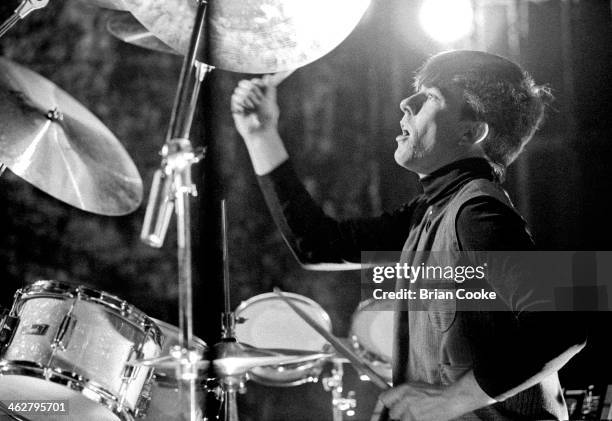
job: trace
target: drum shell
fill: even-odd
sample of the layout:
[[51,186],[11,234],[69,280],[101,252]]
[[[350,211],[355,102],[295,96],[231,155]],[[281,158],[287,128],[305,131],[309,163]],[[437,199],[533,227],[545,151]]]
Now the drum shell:
[[[273,348],[292,349],[305,351],[322,352],[328,350],[329,346],[325,340],[305,322],[279,297],[273,293],[265,293],[256,296],[242,303],[235,311],[236,317],[239,322],[236,327],[236,336],[239,341],[260,348]],[[310,382],[316,382],[322,370],[325,360],[322,359],[298,364],[285,364],[274,366],[258,367],[249,371],[249,377],[254,381],[263,385],[284,387],[295,386]],[[294,293],[284,293],[327,330],[331,333],[332,327],[331,320],[328,315],[319,304],[309,298]]]
[[372,299],[361,302],[352,317],[350,332],[350,339],[353,347],[357,354],[364,359],[371,368],[389,382],[392,380],[392,348],[394,329],[394,304],[386,300],[379,300]]
[[[75,402],[75,400],[92,400],[105,406],[110,412],[104,419],[130,419],[146,409],[150,384],[152,377],[152,369],[146,367],[126,368],[126,363],[137,358],[151,358],[159,355],[161,348],[161,333],[151,320],[143,313],[123,300],[104,292],[52,281],[39,281],[17,292],[11,313],[19,317],[19,323],[10,341],[3,352],[0,364],[0,387],[2,399],[43,399],[65,395],[70,398],[71,406],[79,408],[90,407],[90,402]],[[74,419],[88,414],[77,414],[71,409]],[[58,344],[53,341],[62,336]]]

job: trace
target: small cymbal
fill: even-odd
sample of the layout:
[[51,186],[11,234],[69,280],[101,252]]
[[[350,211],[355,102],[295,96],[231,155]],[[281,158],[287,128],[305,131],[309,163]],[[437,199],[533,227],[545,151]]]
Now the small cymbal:
[[168,46],[150,32],[129,12],[116,12],[107,20],[107,30],[115,37],[127,43],[147,49],[169,54],[180,55],[177,51]]
[[236,342],[220,342],[214,346],[214,351],[216,358],[213,362],[217,375],[222,376],[234,376],[243,374],[256,367],[269,366],[274,365],[299,363],[331,357],[331,353],[319,352],[279,349],[268,349],[256,348],[249,345]]
[[[371,0],[248,0],[209,1],[206,12],[209,37],[208,55],[196,58],[202,62],[226,70],[247,73],[273,73],[298,68],[327,54],[344,40],[359,22]],[[152,33],[166,44],[183,54],[187,53],[198,2],[189,0],[123,0],[129,11]]]
[[141,178],[133,162],[120,142],[100,120],[73,98],[50,81],[31,71],[4,58],[0,58],[0,160],[14,173],[48,194],[82,210],[104,215],[123,215],[133,211],[141,204],[143,190]]

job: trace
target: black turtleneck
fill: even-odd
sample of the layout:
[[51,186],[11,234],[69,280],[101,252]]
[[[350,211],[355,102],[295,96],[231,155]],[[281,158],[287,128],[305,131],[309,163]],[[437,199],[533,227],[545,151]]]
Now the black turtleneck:
[[[533,243],[525,228],[525,223],[516,213],[494,198],[483,196],[469,201],[462,207],[457,217],[457,236],[462,250],[485,250],[489,251],[506,250],[533,250]],[[435,171],[420,180],[423,190],[423,196],[428,205],[434,206],[443,203],[451,197],[470,180],[482,178],[492,181],[497,181],[497,177],[488,162],[483,158],[469,158],[454,162]]]

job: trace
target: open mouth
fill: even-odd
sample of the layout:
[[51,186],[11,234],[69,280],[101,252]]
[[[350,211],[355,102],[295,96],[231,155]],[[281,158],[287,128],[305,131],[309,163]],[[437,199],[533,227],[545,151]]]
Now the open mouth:
[[397,137],[405,138],[410,136],[410,132],[409,128],[406,124],[400,123],[401,131],[401,135]]

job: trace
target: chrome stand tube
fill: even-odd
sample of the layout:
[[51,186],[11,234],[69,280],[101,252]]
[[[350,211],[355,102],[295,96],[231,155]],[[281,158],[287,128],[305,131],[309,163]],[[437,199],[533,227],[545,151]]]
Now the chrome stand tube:
[[207,4],[206,0],[199,0],[188,52],[184,59],[165,143],[162,149],[162,172],[171,179],[172,187],[169,200],[174,201],[177,220],[179,320],[179,344],[180,350],[176,353],[180,362],[177,370],[179,378],[179,402],[189,402],[191,421],[198,421],[196,390],[197,375],[196,362],[184,357],[194,352],[193,335],[193,296],[190,197],[196,195],[196,190],[192,181],[191,172],[192,165],[200,160],[203,154],[195,153],[189,137],[201,85],[207,75],[213,68],[197,61],[196,56],[206,38],[204,33]]

